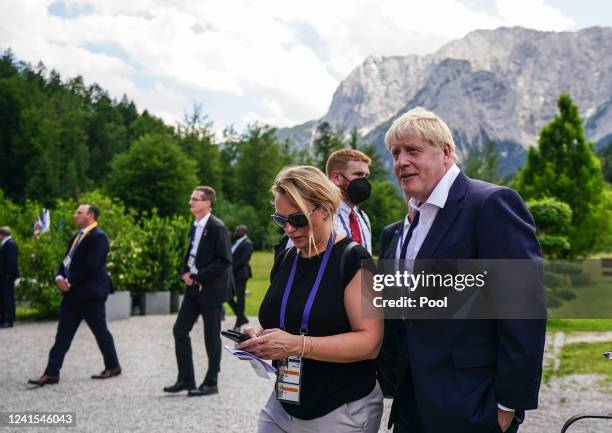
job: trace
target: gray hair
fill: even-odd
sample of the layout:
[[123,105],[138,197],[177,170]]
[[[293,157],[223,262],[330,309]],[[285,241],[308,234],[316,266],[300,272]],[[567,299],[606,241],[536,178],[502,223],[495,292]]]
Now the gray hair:
[[443,149],[446,144],[450,145],[452,161],[457,161],[457,155],[455,151],[455,144],[450,129],[436,114],[421,107],[415,107],[404,114],[395,120],[385,135],[385,145],[390,152],[392,146],[399,143],[410,136],[415,136],[428,141],[434,146]]

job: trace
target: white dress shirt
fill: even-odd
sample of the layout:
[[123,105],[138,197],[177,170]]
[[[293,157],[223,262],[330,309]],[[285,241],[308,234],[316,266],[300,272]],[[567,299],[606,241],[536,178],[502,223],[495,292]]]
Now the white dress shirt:
[[[414,211],[419,211],[419,221],[413,232],[409,243],[407,247],[406,256],[407,260],[415,259],[440,209],[444,207],[446,203],[450,189],[460,172],[460,168],[453,164],[438,183],[426,201],[419,206],[417,201],[411,197],[408,203],[409,207]],[[401,238],[396,250],[396,260],[400,257],[402,245],[410,227],[410,222],[406,216]]]
[[339,213],[334,216],[334,228],[336,232],[342,234],[342,233],[351,238],[350,223],[349,217],[351,210],[354,210],[357,216],[357,220],[359,225],[361,237],[363,241],[363,245],[371,255],[372,251],[371,236],[371,227],[369,219],[366,213],[361,210],[356,206],[352,209],[343,199],[340,203]]
[[[190,252],[190,256],[196,257],[199,246],[200,241],[206,225],[210,217],[211,213],[208,213],[207,215],[196,221],[192,224],[195,226],[195,231],[194,240]],[[197,274],[198,270],[195,265],[195,259],[193,264],[190,268],[190,273]]]
[[235,240],[234,244],[231,247],[231,249],[232,255],[238,247],[247,237],[246,235],[243,236]]
[[0,243],[0,247],[5,245],[4,244],[8,241],[8,240],[12,238],[12,236],[8,236],[4,238]]

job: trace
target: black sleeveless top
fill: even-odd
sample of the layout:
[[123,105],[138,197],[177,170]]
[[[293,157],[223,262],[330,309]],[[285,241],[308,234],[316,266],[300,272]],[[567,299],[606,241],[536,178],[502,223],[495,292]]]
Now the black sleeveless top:
[[[370,360],[348,363],[336,363],[303,359],[300,405],[281,403],[288,414],[299,419],[313,419],[327,414],[344,404],[367,396],[374,389],[376,378],[375,361]],[[349,332],[351,328],[344,306],[344,294],[345,288],[360,268],[376,269],[372,259],[367,250],[360,245],[355,245],[344,258],[343,269],[340,268],[343,252],[353,240],[345,238],[334,245],[312,308],[309,323],[309,336],[329,336]],[[293,286],[288,300],[285,320],[287,332],[298,335],[305,305],[316,278],[323,254],[309,258],[299,257]],[[279,253],[271,273],[271,284],[262,302],[259,312],[259,320],[264,329],[279,328],[281,302],[292,264],[297,251],[294,247],[287,251]]]

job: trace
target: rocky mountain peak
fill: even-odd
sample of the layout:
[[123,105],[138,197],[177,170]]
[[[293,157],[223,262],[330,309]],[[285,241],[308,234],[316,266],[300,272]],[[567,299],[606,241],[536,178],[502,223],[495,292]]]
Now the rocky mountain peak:
[[[612,132],[612,27],[594,27],[574,32],[544,32],[518,27],[504,27],[493,30],[475,30],[460,39],[449,42],[434,53],[424,56],[368,57],[344,79],[335,92],[328,111],[319,121],[327,121],[335,128],[346,133],[355,128],[366,138],[381,146],[381,131],[398,115],[417,105],[433,110],[446,121],[455,134],[461,154],[467,154],[471,148],[480,147],[485,141],[492,140],[502,143],[508,151],[521,152],[536,141],[539,130],[556,115],[556,101],[561,93],[569,93],[581,110],[588,136],[595,141],[608,140]],[[291,132],[286,130],[283,137],[291,137]]]

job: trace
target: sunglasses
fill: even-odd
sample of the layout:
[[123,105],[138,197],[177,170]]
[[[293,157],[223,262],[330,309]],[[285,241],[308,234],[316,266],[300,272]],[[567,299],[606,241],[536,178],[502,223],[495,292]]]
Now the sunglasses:
[[[300,228],[308,226],[308,220],[305,214],[300,212],[292,214],[286,217],[284,217],[275,212],[271,217],[274,223],[280,228],[284,229],[287,223],[296,228]],[[319,207],[317,204],[314,209],[307,215],[311,216]]]

